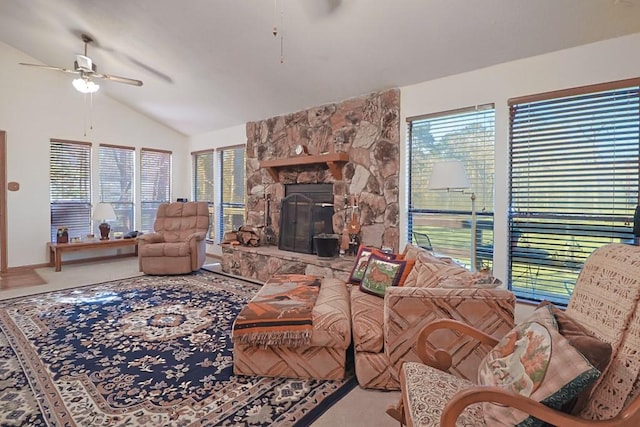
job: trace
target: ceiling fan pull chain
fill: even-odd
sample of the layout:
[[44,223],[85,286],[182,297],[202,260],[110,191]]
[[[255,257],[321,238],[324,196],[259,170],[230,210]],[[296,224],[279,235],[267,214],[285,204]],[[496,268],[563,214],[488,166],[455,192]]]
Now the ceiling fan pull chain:
[[[284,63],[284,31],[280,31],[280,64]],[[280,26],[282,30],[284,27],[284,13],[282,5],[280,8]]]

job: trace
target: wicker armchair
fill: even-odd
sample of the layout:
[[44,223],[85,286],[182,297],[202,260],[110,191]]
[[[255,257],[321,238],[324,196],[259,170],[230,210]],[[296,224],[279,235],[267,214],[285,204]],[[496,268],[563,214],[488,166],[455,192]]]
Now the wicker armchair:
[[[418,338],[418,353],[424,364],[409,361],[402,366],[400,376],[402,394],[400,404],[388,409],[389,415],[410,426],[466,426],[499,425],[502,421],[489,418],[489,412],[495,403],[553,425],[566,427],[579,426],[610,426],[628,427],[640,425],[640,307],[640,247],[621,244],[609,244],[594,251],[587,260],[580,274],[565,314],[579,325],[591,337],[611,346],[610,362],[583,399],[584,405],[573,415],[553,409],[531,398],[494,386],[482,386],[448,373],[452,364],[451,359],[445,351],[430,352],[424,342],[433,332],[445,329],[453,329],[456,335],[465,334],[490,347],[495,346],[499,340],[463,323],[446,319],[433,322],[423,329]],[[562,364],[563,370],[571,364]]]

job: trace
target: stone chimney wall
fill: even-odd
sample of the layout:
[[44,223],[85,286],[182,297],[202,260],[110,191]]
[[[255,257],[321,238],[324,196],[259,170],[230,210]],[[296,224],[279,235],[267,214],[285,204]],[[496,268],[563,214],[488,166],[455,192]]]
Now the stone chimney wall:
[[[361,244],[379,247],[388,246],[398,250],[399,242],[398,223],[399,219],[400,119],[400,92],[398,88],[385,91],[259,121],[247,123],[246,168],[247,187],[246,220],[247,225],[264,227],[266,218],[265,213],[266,207],[265,194],[269,194],[271,199],[270,217],[275,233],[279,236],[280,202],[284,194],[284,183],[334,183],[334,213],[333,221],[334,232],[340,234],[351,217],[351,211],[345,210],[345,204],[353,194],[359,198],[358,216],[361,227]],[[325,165],[305,165],[279,169],[278,183],[274,181],[267,171],[259,166],[259,162],[265,160],[284,159],[295,156],[294,149],[299,144],[306,146],[310,155],[336,152],[336,144],[349,154],[349,160],[342,168],[342,180],[338,181],[333,177]]]

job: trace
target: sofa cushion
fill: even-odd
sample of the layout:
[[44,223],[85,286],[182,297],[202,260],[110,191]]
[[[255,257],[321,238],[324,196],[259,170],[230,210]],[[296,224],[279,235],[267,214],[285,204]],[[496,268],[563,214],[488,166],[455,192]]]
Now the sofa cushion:
[[361,282],[366,270],[370,256],[374,253],[378,255],[387,259],[391,259],[395,258],[395,254],[386,254],[382,252],[378,249],[361,245],[358,250],[352,270],[348,280],[349,283],[358,284]]
[[[514,327],[487,355],[479,366],[478,381],[481,385],[497,386],[533,399],[555,409],[560,409],[599,377],[600,372],[558,332],[555,319],[549,310],[542,308],[535,310],[530,318]],[[510,407],[489,403],[483,403],[484,421],[489,425],[515,425],[522,423],[528,426],[542,426],[543,422],[525,413]]]
[[383,331],[384,309],[384,299],[363,292],[357,287],[352,287],[350,296],[352,321],[352,330],[354,345],[357,352],[364,351],[378,353],[382,351],[384,338]]
[[360,289],[364,292],[383,298],[387,287],[393,286],[397,286],[400,282],[406,265],[406,261],[402,260],[386,259],[388,258],[372,253],[368,261],[367,266],[360,285]]
[[[469,381],[420,363],[412,362],[407,362],[402,365],[400,378],[402,383],[403,397],[408,417],[414,426],[439,426],[444,407],[456,393],[474,387],[473,383]],[[477,427],[485,425],[482,404],[476,403],[468,406],[463,410],[456,422],[456,426],[472,426]],[[495,424],[486,424],[492,426]]]

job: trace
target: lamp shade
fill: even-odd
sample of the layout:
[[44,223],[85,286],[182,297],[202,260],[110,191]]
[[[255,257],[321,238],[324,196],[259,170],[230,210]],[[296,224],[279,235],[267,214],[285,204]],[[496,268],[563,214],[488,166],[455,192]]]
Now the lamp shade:
[[428,190],[470,189],[470,182],[465,168],[462,162],[458,160],[444,160],[433,165],[429,181]]
[[116,214],[111,204],[109,203],[99,202],[94,208],[92,216],[93,219],[103,221],[109,220],[113,220],[117,218]]

